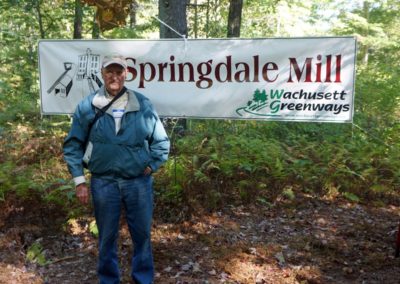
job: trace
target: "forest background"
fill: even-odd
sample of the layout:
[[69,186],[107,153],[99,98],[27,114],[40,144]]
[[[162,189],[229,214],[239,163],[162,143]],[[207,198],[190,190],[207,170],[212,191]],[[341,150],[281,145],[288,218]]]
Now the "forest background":
[[[156,218],[155,247],[159,283],[207,283],[205,279],[223,280],[229,278],[232,283],[327,283],[338,276],[342,284],[357,279],[373,281],[367,283],[398,283],[399,270],[391,259],[400,203],[399,101],[400,97],[400,0],[356,1],[332,0],[196,0],[186,1],[142,0],[100,1],[58,0],[0,0],[0,283],[82,283],[80,279],[87,279],[87,283],[96,283],[95,268],[95,228],[90,208],[80,206],[75,197],[74,186],[62,157],[62,144],[72,122],[69,116],[41,116],[37,49],[39,39],[154,39],[180,36],[159,22],[159,18],[189,38],[223,38],[230,37],[253,38],[318,36],[356,36],[358,48],[357,52],[354,121],[346,124],[290,122],[218,120],[166,120],[172,144],[170,159],[155,175]],[[120,10],[115,6],[95,9],[94,3],[121,3]],[[178,278],[191,272],[190,280],[179,282]],[[74,273],[80,273],[77,282],[68,282]],[[244,270],[242,263],[247,263],[252,271]],[[287,263],[293,264],[292,270],[284,270]],[[197,248],[204,255],[203,259],[195,253]],[[72,231],[80,227],[79,238]],[[206,233],[199,232],[204,228],[214,228]],[[120,236],[128,240],[127,231]],[[82,246],[87,253],[82,258]]]
[[[1,43],[0,112],[0,198],[3,202],[11,195],[29,199],[33,195],[38,195],[43,201],[59,206],[71,214],[78,208],[74,196],[74,189],[62,158],[61,145],[70,124],[70,116],[40,116],[37,48],[39,39],[105,38],[131,38],[150,39],[168,36],[169,30],[157,20],[158,16],[175,27],[189,38],[222,38],[233,35],[245,38],[352,35],[357,38],[358,44],[354,124],[204,120],[172,121],[173,128],[169,129],[173,147],[171,157],[166,165],[157,175],[158,203],[194,212],[199,209],[213,210],[229,202],[241,203],[256,202],[263,206],[270,206],[276,197],[282,194],[293,199],[297,191],[318,195],[340,196],[355,202],[371,202],[377,205],[400,202],[398,196],[400,163],[399,154],[399,88],[400,32],[398,28],[400,3],[394,0],[370,1],[344,1],[336,0],[314,1],[262,1],[246,0],[236,14],[236,30],[231,30],[235,25],[235,13],[228,13],[236,1],[221,0],[209,1],[169,1],[178,8],[166,12],[154,1],[135,1],[118,25],[99,28],[96,18],[101,11],[79,1],[6,1],[2,0],[0,14]],[[186,17],[172,17],[183,12]]]

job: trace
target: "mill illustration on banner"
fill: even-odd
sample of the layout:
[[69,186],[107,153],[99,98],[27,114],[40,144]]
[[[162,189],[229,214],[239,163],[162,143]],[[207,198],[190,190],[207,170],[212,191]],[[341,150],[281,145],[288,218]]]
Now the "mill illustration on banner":
[[74,77],[78,81],[82,81],[86,80],[91,93],[95,91],[102,86],[102,82],[98,76],[100,72],[100,54],[92,54],[92,50],[88,48],[85,54],[78,55],[78,65],[71,62],[64,62],[64,71],[51,86],[47,91],[48,94],[52,94],[57,95],[64,98],[67,98],[72,87],[74,82]]

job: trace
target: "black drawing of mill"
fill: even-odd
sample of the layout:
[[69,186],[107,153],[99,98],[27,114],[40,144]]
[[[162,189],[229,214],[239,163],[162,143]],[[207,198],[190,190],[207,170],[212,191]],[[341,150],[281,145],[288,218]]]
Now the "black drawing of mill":
[[75,75],[74,72],[76,72],[76,81],[82,81],[87,80],[88,85],[91,93],[92,92],[96,91],[95,83],[99,89],[102,85],[102,83],[98,76],[100,69],[100,54],[91,54],[91,49],[87,48],[86,53],[78,56],[78,70],[75,69],[75,64],[71,62],[64,62],[64,71],[46,92],[50,94],[54,91],[54,95],[58,95],[65,98],[67,97],[73,85],[73,80]]

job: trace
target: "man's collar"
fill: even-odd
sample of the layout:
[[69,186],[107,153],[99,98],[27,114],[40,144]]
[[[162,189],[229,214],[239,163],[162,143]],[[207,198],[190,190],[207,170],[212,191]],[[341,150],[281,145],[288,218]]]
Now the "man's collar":
[[105,94],[105,96],[108,100],[112,100],[113,96],[110,94],[109,93],[105,88],[104,96]]
[[[95,107],[100,108],[101,108],[107,104],[112,98],[112,96],[108,94],[104,87],[105,86],[102,86],[94,97],[92,103]],[[128,102],[126,107],[126,111],[128,112],[133,111],[139,111],[140,109],[140,104],[137,97],[134,92],[134,91],[127,89],[126,93],[128,96]],[[107,112],[111,114],[112,114],[112,110],[108,108]]]

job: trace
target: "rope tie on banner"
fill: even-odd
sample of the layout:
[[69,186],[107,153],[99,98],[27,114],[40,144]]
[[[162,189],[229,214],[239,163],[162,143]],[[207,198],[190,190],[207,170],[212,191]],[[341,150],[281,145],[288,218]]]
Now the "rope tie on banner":
[[[156,16],[152,15],[150,15],[151,17],[155,19],[163,25],[175,33],[179,36],[184,40],[184,47],[185,53],[186,55],[187,47],[187,39],[186,35],[184,35],[180,33],[169,25]],[[144,7],[143,6],[139,4],[136,1],[132,3],[132,5],[135,9],[144,11]]]
[[162,24],[174,32],[181,37],[184,41],[184,48],[185,54],[186,56],[187,46],[187,37],[185,35],[181,34],[173,28],[163,21],[157,17],[152,15],[150,16],[154,18],[157,20]]
[[186,36],[181,34],[173,28],[163,21],[157,17],[153,15],[150,16],[154,18],[157,20],[162,24],[174,32],[185,40],[186,40]]

